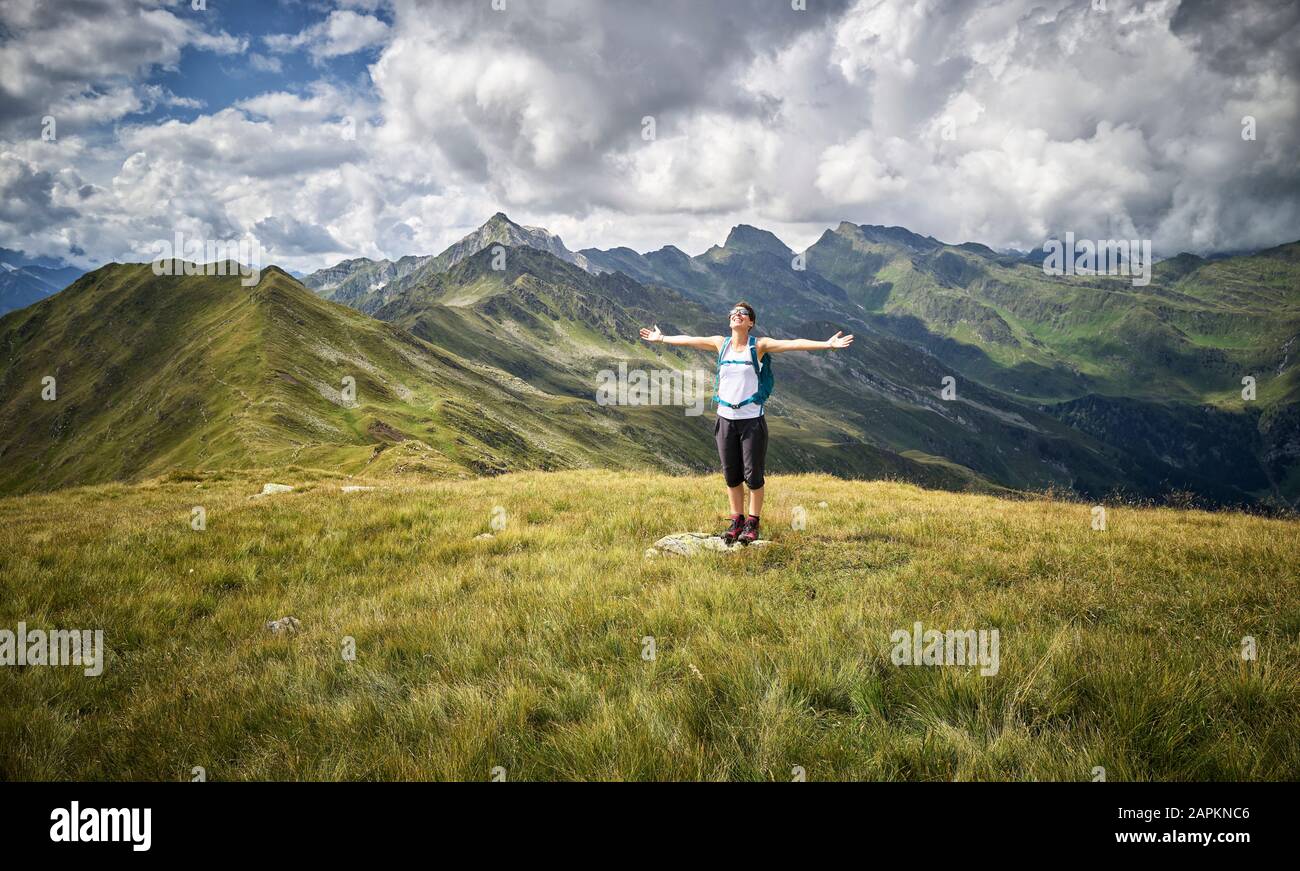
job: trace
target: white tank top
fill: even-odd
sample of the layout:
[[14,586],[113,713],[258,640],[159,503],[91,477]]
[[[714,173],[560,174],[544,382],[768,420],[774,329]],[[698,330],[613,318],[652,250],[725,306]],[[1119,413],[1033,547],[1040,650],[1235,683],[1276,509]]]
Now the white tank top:
[[[738,347],[729,347],[719,367],[717,395],[720,399],[733,404],[739,403],[755,394],[758,389],[758,376],[752,365],[748,345],[742,345]],[[756,403],[751,403],[737,408],[732,408],[719,404],[717,410],[718,415],[731,420],[748,419],[760,416],[763,412],[762,406]]]

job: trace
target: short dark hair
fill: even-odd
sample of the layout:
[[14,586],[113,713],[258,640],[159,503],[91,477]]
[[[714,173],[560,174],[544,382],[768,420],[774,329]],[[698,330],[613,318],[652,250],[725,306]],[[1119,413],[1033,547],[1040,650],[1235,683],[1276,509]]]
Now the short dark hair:
[[756,312],[752,305],[747,302],[742,300],[735,303],[733,308],[739,308],[743,309],[747,312],[748,316],[752,323],[756,324]]

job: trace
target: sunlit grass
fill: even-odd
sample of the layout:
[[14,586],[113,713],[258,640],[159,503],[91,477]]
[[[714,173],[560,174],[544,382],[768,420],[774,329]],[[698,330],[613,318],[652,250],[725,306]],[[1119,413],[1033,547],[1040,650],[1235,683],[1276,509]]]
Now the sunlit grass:
[[[1295,779],[1300,775],[1300,523],[1230,514],[1113,508],[1104,533],[1091,529],[1089,506],[1059,501],[1015,501],[813,476],[772,477],[764,527],[776,543],[765,550],[688,560],[644,558],[645,547],[667,532],[721,527],[723,503],[716,478],[665,477],[594,471],[526,474],[450,482],[363,481],[301,471],[89,488],[0,500],[0,627],[103,628],[110,651],[103,676],[88,679],[76,668],[0,667],[0,777],[8,779],[186,779],[201,765],[210,779],[486,779],[500,765],[511,779],[789,779],[798,765],[813,779],[1090,779],[1099,765],[1110,779]],[[975,669],[893,666],[889,633],[918,621],[928,628],[1000,629],[1001,670],[987,679]],[[301,635],[273,638],[262,624],[289,614],[303,621]],[[294,493],[249,500],[270,479],[299,486]],[[505,510],[506,529],[482,541],[497,505]],[[207,509],[207,531],[189,527],[195,504]],[[1242,661],[1241,640],[1257,639],[1258,660]],[[789,528],[795,505],[807,509],[807,529]],[[342,484],[373,484],[376,491],[342,494]],[[346,636],[355,639],[356,660],[341,655]],[[656,658],[643,659],[645,637],[655,638]]]

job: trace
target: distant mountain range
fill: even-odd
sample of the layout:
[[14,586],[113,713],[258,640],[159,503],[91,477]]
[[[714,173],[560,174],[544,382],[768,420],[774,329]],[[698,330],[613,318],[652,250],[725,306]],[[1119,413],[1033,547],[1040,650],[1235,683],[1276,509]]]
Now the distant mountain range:
[[[1037,262],[975,244],[952,245],[899,228],[841,223],[800,253],[760,227],[736,226],[724,242],[693,258],[671,246],[642,254],[627,248],[571,250],[546,230],[519,226],[501,213],[437,256],[348,260],[298,280],[271,267],[256,288],[241,288],[236,277],[155,277],[147,266],[111,264],[85,276],[68,290],[0,320],[0,492],[150,476],[176,468],[297,464],[406,473],[476,474],[526,468],[604,467],[703,470],[715,466],[709,417],[688,417],[680,407],[600,406],[593,400],[599,372],[617,366],[713,372],[708,354],[640,343],[637,328],[656,323],[670,333],[721,334],[729,305],[744,297],[757,307],[760,334],[824,338],[841,329],[858,337],[849,351],[777,357],[777,391],[769,408],[773,471],[821,470],[852,477],[891,476],[954,489],[1058,489],[1093,498],[1196,499],[1210,504],[1295,506],[1300,494],[1300,398],[1294,361],[1300,329],[1300,243],[1221,260],[1183,255],[1158,263],[1146,288],[1111,276],[1048,276]],[[40,377],[57,374],[63,400],[41,401]],[[357,401],[338,401],[341,378],[356,378]],[[1254,379],[1254,399],[1243,399],[1243,378]]]
[[83,274],[83,270],[49,258],[29,258],[21,252],[0,247],[0,314],[24,307],[47,297],[68,286]]
[[304,284],[324,297],[368,313],[372,312],[407,289],[418,285],[434,274],[445,272],[468,257],[492,246],[525,247],[546,252],[568,263],[593,272],[605,271],[593,267],[583,255],[569,251],[559,237],[541,228],[519,226],[502,213],[497,213],[480,227],[436,256],[407,256],[396,261],[361,258],[343,261],[336,265],[307,275],[302,279]]

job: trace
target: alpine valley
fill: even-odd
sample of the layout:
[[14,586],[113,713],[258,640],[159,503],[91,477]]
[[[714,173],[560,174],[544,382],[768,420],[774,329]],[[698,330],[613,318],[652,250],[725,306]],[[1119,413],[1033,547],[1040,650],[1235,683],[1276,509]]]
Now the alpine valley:
[[823,339],[840,330],[857,337],[848,351],[776,357],[770,472],[821,471],[847,478],[896,478],[938,488],[989,491],[1052,489],[1091,499],[1117,498],[1292,509],[1300,496],[1300,346],[1300,242],[1254,253],[1205,259],[1187,254],[1157,262],[1145,287],[1113,275],[1045,275],[1041,256],[999,253],[977,243],[949,244],[896,227],[841,223],[799,253],[765,230],[737,225],[722,244],[693,257],[671,246],[643,254],[626,248],[569,250],[557,236],[497,215],[441,254],[388,260],[351,259],[298,279],[267,266],[257,286],[242,287],[237,268],[221,274],[158,276],[148,264],[111,263],[82,276],[60,293],[22,278],[22,307],[0,318],[0,494],[219,469],[312,468],[351,474],[461,477],[510,471],[606,468],[700,473],[716,466],[709,415],[689,415],[681,405],[609,405],[594,401],[601,372],[619,368],[713,374],[710,355],[640,342],[637,328],[657,324],[667,333],[725,333],[725,312],[740,298],[757,307],[759,334]]

